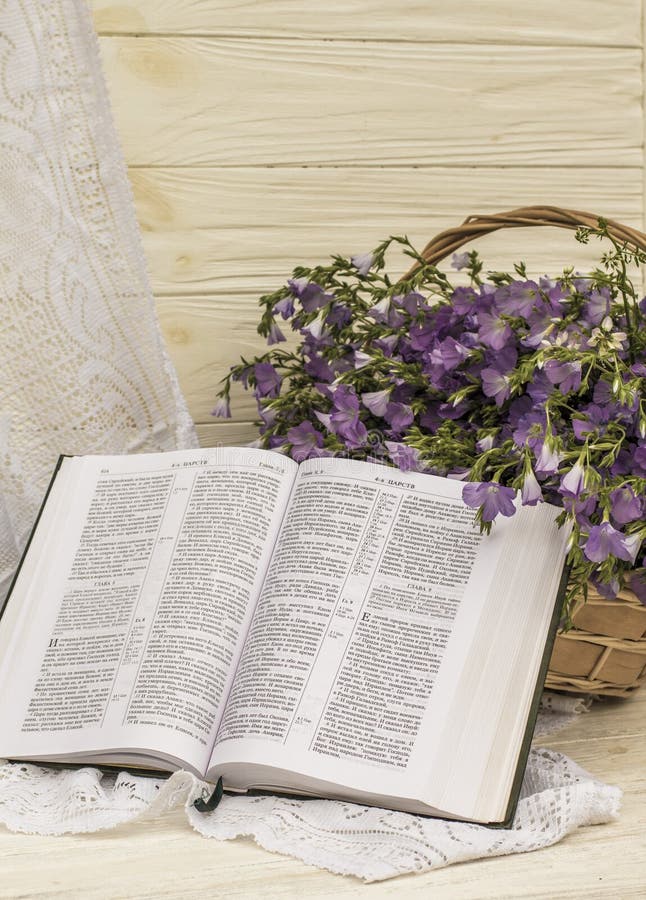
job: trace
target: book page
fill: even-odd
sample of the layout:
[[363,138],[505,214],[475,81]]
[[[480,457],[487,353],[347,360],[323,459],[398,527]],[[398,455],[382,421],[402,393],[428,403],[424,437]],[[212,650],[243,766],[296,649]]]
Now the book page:
[[419,798],[420,779],[428,774],[428,746],[434,725],[431,714],[437,675],[447,656],[463,657],[476,627],[487,591],[466,589],[469,584],[489,584],[502,546],[502,535],[487,538],[487,554],[480,552],[483,538],[474,522],[474,513],[461,502],[461,483],[351,461],[322,459],[302,463],[216,740],[211,766],[215,772],[234,760],[265,764],[368,791]]
[[125,457],[89,457],[64,460],[70,503],[61,509],[60,496],[54,520],[49,522],[47,547],[39,546],[38,572],[22,571],[10,601],[26,611],[22,621],[14,627],[13,652],[6,656],[0,688],[0,716],[4,725],[0,753],[12,756],[102,751],[111,748],[152,748],[204,770],[221,711],[298,466],[276,453],[247,449],[216,449]]

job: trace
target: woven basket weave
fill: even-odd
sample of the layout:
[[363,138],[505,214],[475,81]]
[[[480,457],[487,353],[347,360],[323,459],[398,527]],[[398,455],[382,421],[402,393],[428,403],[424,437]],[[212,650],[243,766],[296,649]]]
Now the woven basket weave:
[[[575,628],[557,635],[545,685],[551,689],[625,697],[646,681],[646,609],[631,590],[623,590],[616,600],[605,600],[590,586],[587,601],[579,600],[575,605],[572,617]],[[497,214],[470,216],[460,225],[440,233],[428,243],[421,254],[426,261],[435,264],[476,238],[504,228],[551,226],[574,230],[581,226],[597,227],[599,217],[590,213],[547,206],[532,206]],[[646,252],[646,234],[607,219],[608,231],[620,242]]]

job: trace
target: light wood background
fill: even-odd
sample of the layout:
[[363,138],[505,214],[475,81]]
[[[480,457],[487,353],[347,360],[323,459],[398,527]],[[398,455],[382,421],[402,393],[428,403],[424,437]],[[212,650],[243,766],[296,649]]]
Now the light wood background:
[[[325,3],[288,0],[91,0],[113,107],[127,161],[162,328],[203,444],[236,443],[253,438],[254,402],[236,391],[231,422],[214,421],[210,414],[219,380],[240,357],[264,350],[256,331],[258,296],[281,285],[297,263],[318,263],[336,252],[362,252],[392,233],[406,233],[420,247],[435,233],[475,212],[493,212],[534,202],[586,208],[640,227],[643,223],[644,170],[641,0],[547,0],[528,4],[513,0],[329,0]],[[493,236],[479,244],[492,269],[526,258],[533,272],[558,271],[564,264],[594,259],[568,233],[549,229]]]
[[[293,0],[91,0],[116,121],[126,156],[161,325],[203,444],[238,443],[253,438],[254,403],[237,393],[231,423],[215,423],[209,415],[219,379],[239,357],[263,350],[255,329],[257,296],[282,284],[295,264],[366,250],[391,233],[406,233],[421,247],[431,235],[475,212],[492,212],[535,202],[584,208],[642,227],[644,223],[644,50],[641,0],[425,0],[334,0],[298,3]],[[225,845],[200,839],[178,815],[111,834],[46,839],[2,834],[0,897],[96,898],[370,896],[468,898],[634,898],[646,896],[646,845],[643,820],[646,764],[646,691],[632,700],[605,703],[548,744],[567,753],[604,780],[618,784],[627,792],[620,822],[582,830],[555,847],[538,853],[478,862],[369,887],[263,851],[244,840]],[[480,245],[492,269],[525,257],[533,272],[557,271],[563,264],[592,258],[564,232],[531,232],[490,237]]]

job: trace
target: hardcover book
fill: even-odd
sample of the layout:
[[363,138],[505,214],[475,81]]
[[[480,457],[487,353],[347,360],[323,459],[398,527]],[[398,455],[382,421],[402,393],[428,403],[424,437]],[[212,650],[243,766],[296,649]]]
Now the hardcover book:
[[38,762],[146,768],[169,772],[182,767],[231,791],[263,790],[342,799],[428,815],[494,824],[509,824],[516,804],[540,693],[557,624],[568,533],[555,525],[556,507],[522,507],[484,536],[461,499],[461,482],[347,459],[317,458],[299,464],[279,453],[248,448],[215,448],[133,456],[61,457],[0,622],[0,757]]

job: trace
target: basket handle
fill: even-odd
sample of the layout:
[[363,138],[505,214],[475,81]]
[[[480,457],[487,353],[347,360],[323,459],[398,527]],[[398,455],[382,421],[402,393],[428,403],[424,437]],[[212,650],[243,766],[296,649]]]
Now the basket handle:
[[[496,214],[470,216],[460,225],[446,230],[433,237],[421,252],[421,256],[429,263],[435,264],[454,252],[460,247],[476,238],[504,228],[511,228],[541,226],[552,226],[575,230],[581,226],[597,228],[599,216],[587,212],[564,209],[552,206],[529,206]],[[606,218],[609,233],[618,241],[638,250],[646,251],[646,234],[635,229]],[[419,266],[417,262],[406,275],[412,274]]]

